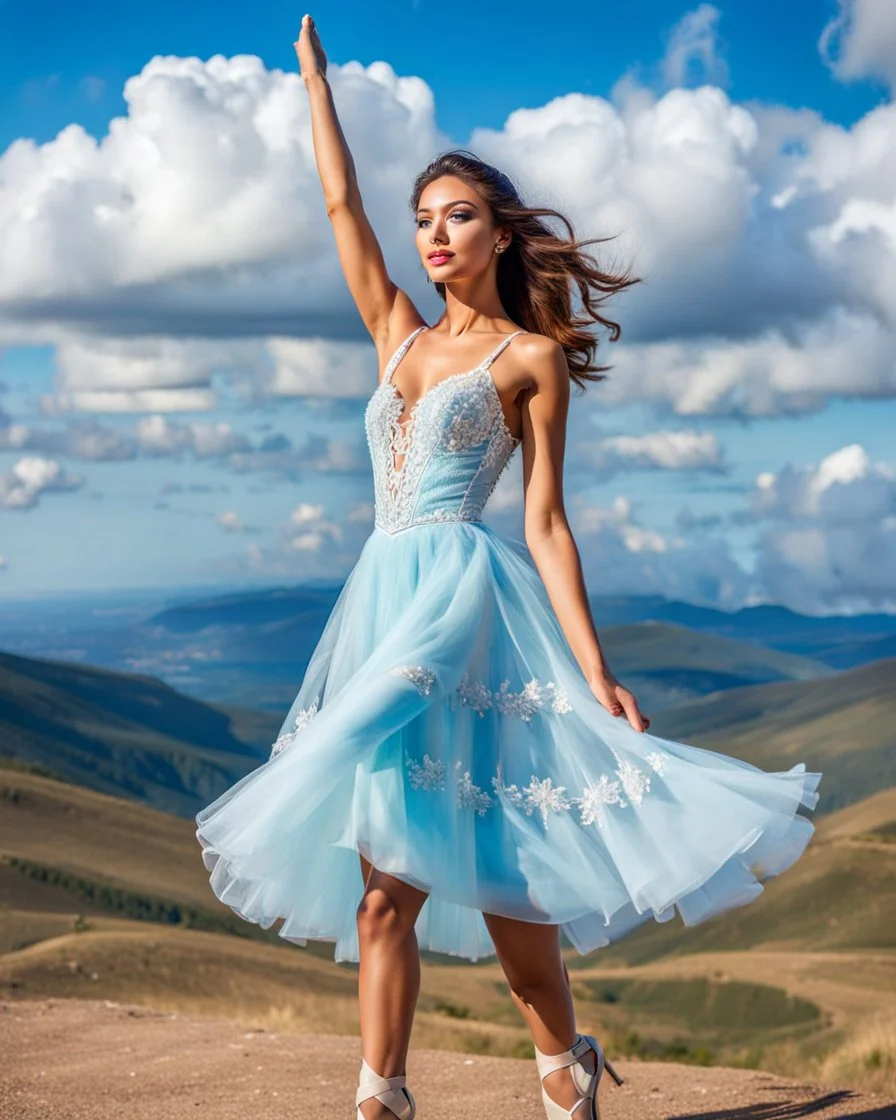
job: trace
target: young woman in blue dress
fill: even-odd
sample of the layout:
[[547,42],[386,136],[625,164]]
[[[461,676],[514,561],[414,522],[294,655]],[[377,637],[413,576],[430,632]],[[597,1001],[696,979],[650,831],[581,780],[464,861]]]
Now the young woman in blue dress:
[[[604,367],[593,364],[597,339],[587,328],[599,323],[615,341],[620,326],[602,314],[601,303],[638,280],[626,275],[604,272],[574,237],[569,222],[553,209],[527,207],[506,175],[467,152],[453,151],[436,157],[416,179],[411,193],[418,257],[445,306],[438,322],[428,327],[410,297],[391,280],[362,202],[353,161],[339,124],[326,74],[326,56],[312,17],[305,15],[295,48],[310,104],[313,145],[326,208],[347,285],[379,354],[382,381],[403,357],[399,382],[391,382],[402,405],[395,432],[398,447],[419,403],[459,370],[490,368],[495,352],[504,352],[493,379],[506,435],[522,447],[525,543],[546,587],[552,608],[594,698],[631,733],[645,733],[650,723],[630,689],[621,685],[607,664],[591,617],[579,554],[565,515],[562,484],[566,429],[571,387],[601,380]],[[420,961],[415,926],[428,894],[399,876],[386,873],[359,853],[365,888],[356,914],[359,950],[359,1004],[363,1059],[356,1104],[362,1120],[411,1120],[416,1108],[406,1080],[406,1058],[420,982]],[[532,1035],[546,1114],[551,1120],[598,1120],[597,1088],[604,1070],[622,1083],[594,1037],[579,1033],[557,925],[527,921],[496,913],[482,914],[515,1003]],[[629,802],[615,779],[596,787],[589,822],[601,825],[605,808],[640,802],[645,779],[636,781],[624,764],[618,773]],[[745,901],[744,883],[725,880],[718,890],[724,905]],[[569,807],[552,788],[539,805],[546,824],[550,810]],[[566,238],[552,232],[544,218],[555,218],[566,227]],[[573,312],[572,292],[579,294],[581,312]],[[789,857],[807,839],[802,832]],[[404,358],[413,337],[413,360]],[[543,790],[530,793],[534,805]]]

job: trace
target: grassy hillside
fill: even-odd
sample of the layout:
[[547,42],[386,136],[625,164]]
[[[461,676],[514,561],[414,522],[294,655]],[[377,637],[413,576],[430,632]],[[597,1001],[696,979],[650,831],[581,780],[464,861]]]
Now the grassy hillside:
[[765,769],[783,770],[802,760],[810,770],[822,770],[825,775],[820,788],[819,812],[829,812],[896,784],[896,659],[889,659],[820,680],[780,683],[739,689],[698,699],[673,710],[659,712],[650,730],[664,738],[692,743],[745,759]]
[[597,963],[637,965],[678,955],[771,948],[802,952],[885,949],[896,950],[896,788],[890,788],[844,810],[819,818],[815,835],[800,861],[780,876],[766,882],[764,894],[747,905],[688,929],[678,918],[668,923],[649,922],[625,939],[590,956],[571,960],[570,967],[585,968]]
[[0,769],[0,855],[65,870],[76,875],[139,892],[149,896],[168,896],[187,903],[231,913],[211,892],[192,821],[83,787],[24,772]]
[[834,671],[821,662],[800,655],[769,649],[750,642],[693,630],[674,624],[645,622],[635,625],[615,626],[601,631],[601,641],[613,670],[635,690],[644,709],[654,712],[712,692],[771,682],[812,680],[831,676]]
[[[65,778],[94,789],[133,798],[188,817],[265,758],[267,754],[234,734],[232,718],[251,731],[257,743],[259,729],[244,712],[232,714],[183,695],[156,679],[73,664],[0,654],[0,754],[41,764]],[[278,729],[272,724],[271,739]]]
[[[0,768],[0,952],[20,949],[69,929],[75,916],[132,919],[150,924],[216,932],[288,948],[275,929],[266,930],[240,918],[212,893],[192,821],[39,774]],[[310,945],[308,955],[332,960],[332,946],[324,942]]]
[[[235,917],[211,892],[190,821],[28,771],[0,770],[0,997],[83,996],[129,1001],[185,1013],[229,1016],[247,1026],[313,1033],[324,1020],[335,1033],[357,1031],[355,969],[321,959],[332,954],[328,944],[301,950]],[[890,1061],[883,1023],[896,981],[893,913],[896,881],[896,788],[824,818],[805,857],[750,906],[687,931],[673,923],[638,931],[618,945],[584,958],[567,951],[581,1029],[601,1035],[615,1054],[703,1063],[745,1064],[814,1075],[839,1052],[854,1054],[849,1067],[835,1066],[840,1082],[868,1075],[867,1064],[879,1050]],[[425,961],[415,1043],[470,1052],[531,1057],[531,1048],[498,964]],[[130,921],[121,901],[179,899],[182,920]],[[227,918],[236,924],[230,933],[199,929],[182,919],[189,913]],[[107,886],[108,892],[87,898],[71,889],[74,880]],[[57,879],[31,876],[28,867],[57,869]]]
[[[90,666],[0,653],[0,755],[40,765],[65,779],[107,793],[121,795],[188,818],[266,758],[288,708],[286,700],[278,716],[239,707],[205,703],[185,695],[151,676],[111,671]],[[692,632],[678,625],[642,625],[611,628],[604,638],[613,666],[637,688],[642,705],[651,712],[713,689],[731,690],[748,682],[787,679],[805,680],[826,676],[831,670],[807,658],[765,650],[749,643]],[[193,612],[184,608],[175,616],[183,627],[205,624],[217,609],[230,609],[226,602]],[[265,621],[264,628],[278,630],[297,623]],[[323,591],[315,609],[322,609],[328,593]]]

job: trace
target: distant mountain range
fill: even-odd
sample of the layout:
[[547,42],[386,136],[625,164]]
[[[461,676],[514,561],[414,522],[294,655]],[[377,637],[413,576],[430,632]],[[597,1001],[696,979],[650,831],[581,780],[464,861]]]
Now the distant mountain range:
[[[311,655],[343,584],[321,582],[290,587],[181,598],[157,610],[157,603],[78,600],[29,607],[0,604],[0,645],[10,653],[151,675],[202,701],[253,708],[277,716],[294,698]],[[896,614],[808,617],[778,606],[755,606],[732,613],[651,596],[592,597],[592,610],[600,636],[619,662],[618,672],[635,673],[634,681],[644,692],[644,700],[654,712],[715,690],[787,679],[805,679],[896,655]],[[740,644],[737,650],[712,640],[726,639]],[[676,628],[691,632],[691,649]],[[771,652],[805,659],[802,663],[777,657]],[[647,624],[663,627],[649,635]]]
[[[809,656],[834,668],[847,668],[896,653],[896,615],[806,616],[777,605],[758,605],[731,612],[665,599],[659,596],[593,596],[589,599],[597,628],[647,622],[664,622],[703,632]],[[306,626],[314,619],[329,613],[340,589],[342,585],[284,588],[200,599],[155,613],[147,622],[148,627],[159,626],[172,633],[197,633],[210,628],[264,628],[265,632],[279,633],[295,621]]]
[[657,596],[591,597],[592,611],[597,627],[648,621],[669,622],[697,631],[735,638],[784,651],[807,655],[836,669],[850,668],[875,660],[896,655],[896,614],[872,614],[813,616],[802,615],[778,605],[759,605],[728,612],[665,599]]

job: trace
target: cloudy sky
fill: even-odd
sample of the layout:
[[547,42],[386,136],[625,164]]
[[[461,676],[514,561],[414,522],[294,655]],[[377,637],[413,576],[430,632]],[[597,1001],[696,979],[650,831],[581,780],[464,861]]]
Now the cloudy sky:
[[[617,235],[604,249],[606,263],[630,262],[644,281],[615,302],[623,338],[601,348],[610,379],[572,397],[565,482],[567,507],[593,593],[655,593],[729,607],[769,600],[811,613],[896,608],[896,3],[882,0],[760,0],[689,4],[650,0],[613,4],[517,5],[509,23],[505,4],[343,3],[312,9],[324,40],[334,98],[390,272],[433,323],[441,310],[415,255],[408,195],[414,175],[438,151],[462,145],[510,173],[529,202],[562,209],[582,237]],[[372,491],[362,412],[376,384],[376,355],[342,279],[314,165],[307,100],[292,47],[303,11],[269,4],[263,21],[237,3],[65,5],[8,0],[0,12],[0,596],[97,588],[259,585],[347,574],[372,526]],[[494,493],[487,520],[515,537],[522,533],[519,460]]]

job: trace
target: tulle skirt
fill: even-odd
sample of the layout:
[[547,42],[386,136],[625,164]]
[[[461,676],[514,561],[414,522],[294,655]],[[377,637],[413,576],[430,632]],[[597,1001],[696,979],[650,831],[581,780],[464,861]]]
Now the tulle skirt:
[[688,925],[750,901],[762,891],[761,881],[788,868],[806,848],[814,827],[798,808],[815,808],[820,775],[800,764],[773,774],[731,757],[636,730],[599,704],[577,664],[526,546],[477,521],[421,523],[394,534],[373,529],[334,606],[269,758],[197,814],[197,834],[213,892],[243,918],[267,928],[282,918],[278,933],[289,942],[335,941],[335,960],[358,960],[356,913],[364,887],[359,853],[380,869],[428,893],[416,925],[420,948],[474,960],[495,952],[481,912],[539,923],[557,923],[581,954],[608,944],[650,917],[663,922],[678,912]]

